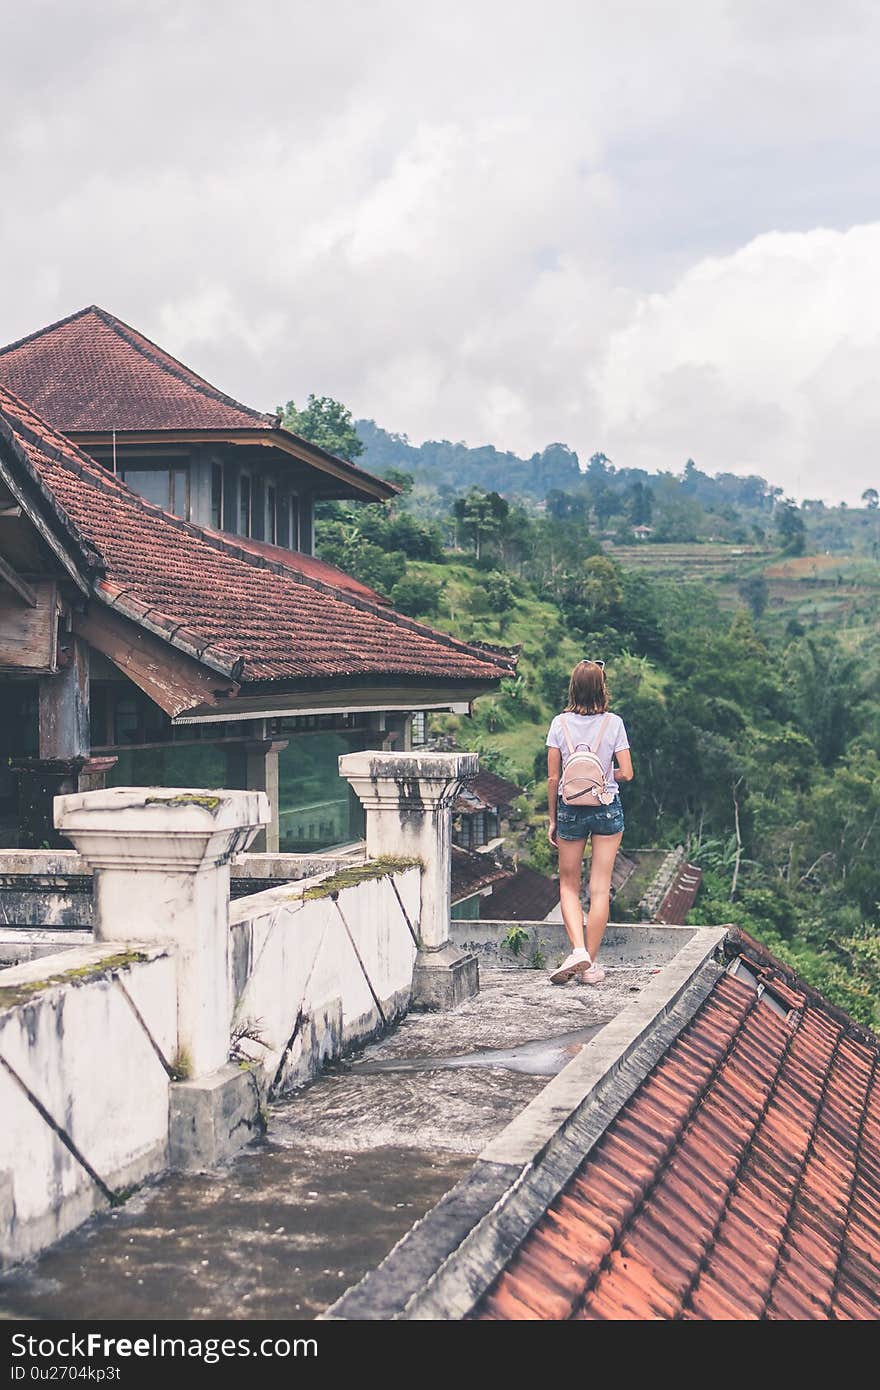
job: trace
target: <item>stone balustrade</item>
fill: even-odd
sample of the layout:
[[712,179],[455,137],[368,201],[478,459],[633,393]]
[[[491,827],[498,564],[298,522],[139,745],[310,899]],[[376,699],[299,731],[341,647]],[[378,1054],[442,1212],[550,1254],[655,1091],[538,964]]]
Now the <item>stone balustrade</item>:
[[339,763],[367,810],[366,861],[332,865],[330,872],[239,898],[230,909],[230,863],[270,821],[269,799],[263,792],[120,788],[72,794],[55,799],[55,826],[77,850],[76,868],[94,876],[93,942],[0,970],[0,1263],[17,1260],[50,1243],[128,1187],[169,1166],[205,1169],[262,1132],[265,1099],[311,1078],[326,1060],[389,1026],[409,1007],[447,1009],[478,988],[477,958],[449,941],[451,809],[458,787],[478,770],[476,755],[363,753],[344,756]]

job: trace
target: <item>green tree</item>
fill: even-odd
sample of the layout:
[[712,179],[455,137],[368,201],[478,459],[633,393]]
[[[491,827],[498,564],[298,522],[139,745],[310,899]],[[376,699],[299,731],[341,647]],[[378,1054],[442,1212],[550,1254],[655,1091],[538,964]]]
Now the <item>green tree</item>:
[[649,525],[652,519],[653,507],[653,497],[650,489],[642,480],[637,480],[628,490],[626,495],[628,512],[628,519],[632,526]]
[[438,613],[443,585],[418,576],[407,574],[396,582],[390,590],[390,597],[395,610],[413,617],[433,617]]
[[453,512],[465,535],[471,538],[474,546],[475,557],[478,562],[482,558],[485,545],[491,539],[497,536],[510,511],[509,503],[495,491],[487,493],[473,487],[468,494],[454,503]]
[[769,585],[763,574],[755,574],[743,580],[739,586],[739,592],[755,619],[760,619],[766,609],[769,597]]
[[499,632],[503,634],[507,627],[514,607],[514,586],[510,576],[502,571],[493,571],[486,575],[482,586],[487,608],[498,616]]
[[786,654],[786,666],[792,711],[799,727],[813,743],[821,760],[827,764],[841,756],[854,729],[860,697],[856,662],[834,639],[805,636],[802,640],[792,643]]
[[796,556],[804,553],[806,542],[806,530],[803,518],[793,499],[789,498],[777,505],[775,516],[775,525],[778,539],[781,546],[786,553]]
[[286,428],[342,459],[352,462],[362,454],[364,447],[357,433],[351,412],[341,403],[330,397],[310,394],[305,409],[299,409],[291,399],[286,405],[277,407],[277,412],[282,418],[282,425]]
[[568,577],[562,597],[562,605],[570,625],[581,634],[595,633],[619,618],[624,589],[619,567],[605,555],[594,555],[581,562]]

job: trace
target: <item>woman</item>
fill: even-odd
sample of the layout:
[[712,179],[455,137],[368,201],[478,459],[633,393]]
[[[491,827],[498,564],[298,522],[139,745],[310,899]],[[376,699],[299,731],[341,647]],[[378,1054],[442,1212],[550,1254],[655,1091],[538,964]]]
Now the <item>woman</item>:
[[[566,711],[553,719],[547,736],[548,772],[549,841],[559,854],[560,899],[564,924],[572,949],[564,962],[550,977],[553,984],[563,984],[576,975],[589,984],[599,984],[606,973],[595,961],[609,917],[611,876],[625,825],[617,783],[633,780],[632,760],[623,719],[608,711],[609,699],[603,661],[582,660],[572,671]],[[589,806],[567,806],[558,794],[562,769],[576,747],[588,747],[598,756],[606,775],[606,789],[614,795],[609,805]],[[589,914],[585,925],[581,901],[582,863],[588,836],[592,843]]]

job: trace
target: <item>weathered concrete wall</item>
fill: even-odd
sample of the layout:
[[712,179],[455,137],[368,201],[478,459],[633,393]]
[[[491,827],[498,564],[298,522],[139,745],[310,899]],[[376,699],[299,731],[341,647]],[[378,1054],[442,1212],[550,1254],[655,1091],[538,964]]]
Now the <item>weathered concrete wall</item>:
[[[93,877],[90,864],[75,851],[51,850],[0,850],[0,963],[31,958],[25,938],[21,939],[22,950],[3,950],[3,944],[15,945],[14,931],[36,929],[52,932],[91,932],[94,927]],[[246,852],[236,855],[230,866],[233,895],[255,890],[262,881],[287,882],[333,873],[365,858],[361,847],[354,855],[301,855]],[[63,940],[52,937],[48,949],[57,949]],[[74,942],[85,938],[73,937]]]
[[274,888],[233,902],[230,910],[233,1037],[245,1030],[237,1045],[242,1054],[259,1062],[272,1096],[311,1080],[325,1062],[398,1019],[409,1004],[416,953],[420,900],[420,870],[418,866],[363,865],[327,878],[306,880],[295,887]]
[[[55,823],[80,854],[34,852],[3,855],[8,884],[22,877],[50,891],[79,878],[91,888],[94,941],[0,971],[0,1263],[19,1260],[70,1230],[100,1205],[169,1165],[207,1169],[258,1134],[264,1125],[262,1100],[313,1078],[323,1063],[393,1023],[418,995],[418,959],[427,953],[438,977],[477,963],[452,949],[439,909],[448,890],[449,795],[463,769],[436,754],[426,773],[427,814],[419,788],[408,782],[407,824],[422,824],[419,859],[387,857],[247,855],[253,833],[270,820],[264,793],[180,788],[120,788],[56,798]],[[58,918],[17,925],[18,941],[33,954],[87,928]],[[230,902],[230,862],[238,852],[244,880],[281,884]],[[427,901],[433,946],[423,941]],[[443,829],[435,844],[426,827],[428,820]]]
[[24,962],[34,960],[79,946],[92,945],[93,933],[89,929],[61,928],[0,927],[0,969]]
[[[546,921],[499,922],[488,920],[460,920],[451,923],[452,940],[460,947],[474,953],[491,968],[535,968],[535,952],[540,951],[547,962],[570,948],[563,924]],[[612,924],[607,929],[602,943],[601,958],[604,965],[663,966],[698,932],[700,928],[637,923],[633,925]],[[519,945],[517,950],[511,949],[511,940]]]
[[123,953],[111,946],[92,946],[0,971],[0,1264],[18,1261],[57,1239],[128,1187],[163,1169],[167,1164],[169,1074],[176,1046],[176,999],[173,958],[161,948],[129,948]]

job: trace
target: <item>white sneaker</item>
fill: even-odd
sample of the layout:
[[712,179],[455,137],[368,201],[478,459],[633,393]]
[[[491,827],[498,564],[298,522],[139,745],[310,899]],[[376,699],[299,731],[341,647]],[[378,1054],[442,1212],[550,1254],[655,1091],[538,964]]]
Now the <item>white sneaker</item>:
[[606,975],[605,969],[599,964],[591,963],[588,969],[580,971],[580,980],[585,983],[592,985],[597,985],[605,979]]
[[551,973],[550,978],[552,984],[559,985],[564,984],[576,974],[592,967],[591,957],[585,948],[581,947],[573,950],[556,970]]

